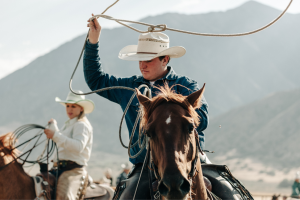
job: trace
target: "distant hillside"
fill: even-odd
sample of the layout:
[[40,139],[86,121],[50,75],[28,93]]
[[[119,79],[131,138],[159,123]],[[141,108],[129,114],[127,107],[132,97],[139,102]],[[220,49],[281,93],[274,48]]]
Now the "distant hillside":
[[[300,36],[300,27],[295,25],[300,21],[300,15],[286,14],[280,21],[266,30],[250,36],[231,38],[201,37],[171,32],[167,32],[171,39],[171,46],[181,45],[187,49],[187,53],[184,57],[177,59],[172,59],[170,65],[172,65],[177,73],[187,75],[198,81],[200,85],[207,83],[205,95],[210,107],[210,116],[215,117],[229,110],[261,98],[273,92],[294,89],[300,86],[299,50]],[[53,101],[55,97],[65,98],[68,91],[68,82],[76,63],[84,41],[85,34],[68,42],[47,54],[38,58],[23,68],[0,80],[1,101],[0,108],[2,112],[0,116],[0,124],[1,130],[11,130],[22,124],[33,123],[44,125],[51,118],[57,118],[60,127],[67,118],[63,107]],[[225,12],[218,12],[205,14],[189,15],[170,13],[143,19],[141,21],[157,24],[165,23],[170,27],[186,30],[202,32],[223,33],[231,33],[248,31],[262,26],[274,19],[281,12],[253,1],[251,1],[238,8]],[[88,116],[94,128],[94,150],[126,154],[126,150],[121,147],[118,140],[118,128],[122,113],[119,106],[94,94],[87,97],[95,101],[96,105],[96,111]],[[100,41],[101,47],[101,61],[106,72],[121,76],[128,76],[139,73],[137,62],[122,61],[117,58],[119,50],[127,45],[137,43],[138,34],[127,28],[103,29]],[[218,132],[226,130],[226,123],[222,124],[222,128],[215,130],[214,128],[220,118],[211,121],[210,128],[207,132],[207,147],[218,150],[215,146],[209,146],[213,143],[217,146],[230,141],[234,144],[238,143],[238,138],[244,140],[250,132],[239,132],[239,137],[231,136],[213,140],[212,135],[221,138]],[[73,82],[73,88],[85,91],[89,91],[83,78],[81,62]],[[251,151],[257,153],[260,145],[269,142],[278,145],[278,153],[282,142],[274,137],[261,139],[257,136],[256,144],[251,145]],[[249,115],[249,120],[244,121],[244,129],[251,131],[260,130],[268,133],[269,129],[260,129],[246,125],[253,120]],[[245,145],[242,149],[237,151],[250,155]],[[226,150],[234,147],[228,144]],[[125,131],[123,138],[128,141]],[[288,126],[279,126],[285,130]],[[273,112],[264,114],[272,116]],[[231,125],[233,129],[239,125]],[[264,128],[273,128],[271,125]],[[227,122],[234,123],[232,120]],[[296,128],[296,126],[287,128]]]
[[236,108],[213,119],[210,124],[206,136],[206,148],[215,151],[215,154],[209,154],[209,157],[216,162],[218,162],[218,158],[223,157],[229,160],[234,158],[240,160],[249,158],[257,162],[263,163],[267,166],[277,169],[284,169],[299,168],[300,164],[300,137],[300,89],[271,94],[262,99],[241,107]]

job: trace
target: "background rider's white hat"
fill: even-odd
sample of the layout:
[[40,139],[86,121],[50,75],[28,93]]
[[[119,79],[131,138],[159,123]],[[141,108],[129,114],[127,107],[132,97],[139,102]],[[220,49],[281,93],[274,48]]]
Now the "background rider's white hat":
[[295,179],[300,179],[300,172],[298,170],[295,175]]
[[119,53],[119,58],[124,60],[137,61],[145,61],[150,60],[157,57],[169,55],[171,59],[172,58],[178,58],[184,55],[186,52],[185,48],[180,46],[170,47],[169,46],[169,38],[166,34],[159,32],[150,32],[148,33],[144,33],[139,35],[138,45],[130,45],[123,48]]
[[[94,102],[91,100],[87,99],[86,100],[84,95],[77,95],[73,93],[70,91],[67,96],[66,100],[62,100],[56,96],[55,101],[60,103],[65,106],[67,104],[65,103],[77,104],[83,107],[84,111],[85,114],[91,113],[94,109]],[[82,94],[84,92],[77,90],[74,92]]]
[[123,169],[127,169],[127,170],[131,169],[130,165],[127,163],[123,163],[125,164],[121,164],[121,168]]

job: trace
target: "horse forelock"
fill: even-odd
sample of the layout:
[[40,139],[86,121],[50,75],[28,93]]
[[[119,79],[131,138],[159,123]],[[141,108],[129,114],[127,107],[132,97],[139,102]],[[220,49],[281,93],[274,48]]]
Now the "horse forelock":
[[6,155],[10,155],[14,157],[15,159],[15,156],[20,152],[16,149],[12,149],[14,148],[13,144],[14,136],[12,132],[8,133],[4,135],[0,136],[0,151],[5,153]]
[[184,95],[178,94],[171,88],[175,87],[173,86],[170,88],[166,82],[164,85],[165,86],[155,87],[159,90],[159,94],[151,99],[151,103],[148,108],[142,107],[140,108],[141,116],[141,123],[140,125],[141,129],[145,129],[148,123],[150,117],[154,110],[160,105],[164,103],[173,103],[179,105],[183,108],[188,111],[188,113],[193,119],[195,126],[198,126],[200,122],[198,113],[195,110],[192,106],[188,101]]

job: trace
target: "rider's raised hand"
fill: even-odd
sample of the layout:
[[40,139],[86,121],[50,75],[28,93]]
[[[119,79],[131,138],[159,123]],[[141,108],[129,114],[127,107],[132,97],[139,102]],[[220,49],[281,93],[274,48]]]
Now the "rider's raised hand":
[[[98,43],[101,31],[101,27],[97,19],[97,18],[92,19],[94,20],[88,20],[89,23],[87,25],[90,29],[88,38],[90,43],[94,44]],[[94,14],[91,15],[94,16]]]

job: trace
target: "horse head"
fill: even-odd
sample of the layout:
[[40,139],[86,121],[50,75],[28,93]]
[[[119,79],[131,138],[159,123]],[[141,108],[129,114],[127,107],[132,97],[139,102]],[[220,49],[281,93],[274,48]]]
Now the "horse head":
[[[194,110],[201,107],[201,99],[204,93],[205,85],[200,90],[193,93],[188,96],[184,96],[177,94],[165,84],[165,86],[158,89],[162,92],[152,99],[150,99],[143,95],[137,90],[137,96],[141,106],[142,118],[140,127],[150,138],[150,145],[152,161],[157,169],[157,176],[159,180],[159,184],[158,189],[162,196],[168,199],[186,199],[191,192],[192,177],[190,177],[190,173],[193,169],[193,162],[197,156],[197,147],[195,133],[195,128],[200,124],[198,113]],[[197,165],[198,169],[197,170],[201,172],[201,166],[198,159]],[[204,185],[203,178],[197,183]]]
[[13,133],[7,133],[7,134],[0,136],[0,167],[12,161],[18,153],[19,153],[17,149],[13,149],[13,142],[12,142],[14,138],[13,135]]
[[32,178],[27,174],[25,172],[22,166],[16,159],[20,151],[14,148],[14,133],[7,133],[7,134],[0,136],[0,187],[1,185],[0,192],[0,199],[34,199],[36,196],[34,186],[33,188],[34,183]]

